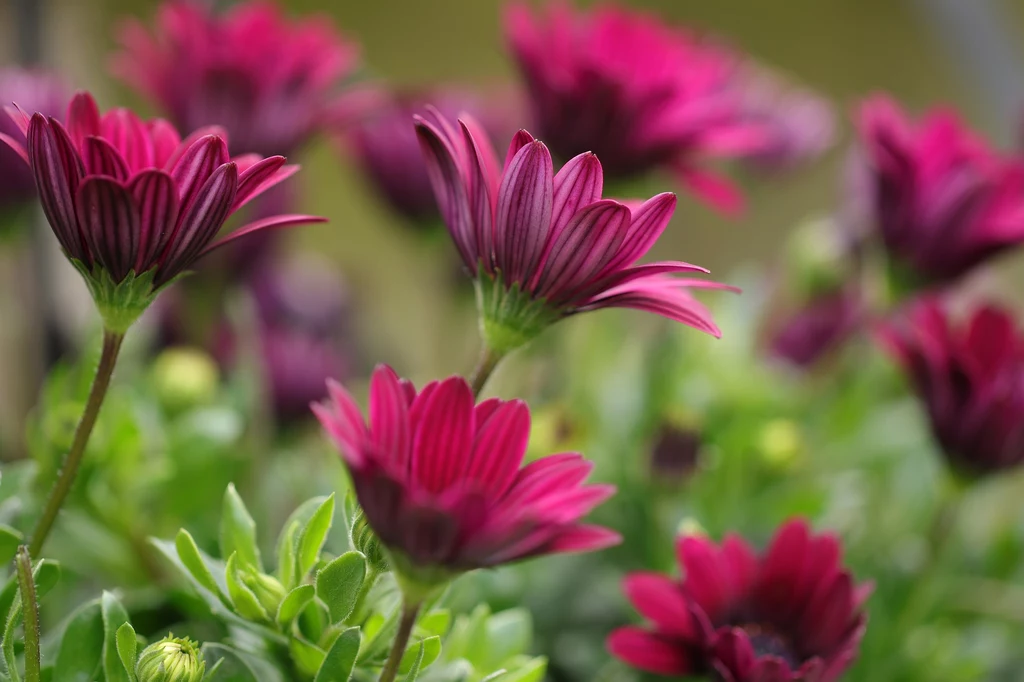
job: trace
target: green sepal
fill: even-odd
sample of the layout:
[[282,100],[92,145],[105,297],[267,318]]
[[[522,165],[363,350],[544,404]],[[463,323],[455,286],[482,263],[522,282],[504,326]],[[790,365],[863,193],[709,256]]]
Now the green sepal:
[[90,267],[80,260],[71,258],[71,262],[83,277],[103,321],[105,329],[109,332],[123,335],[152,303],[161,291],[176,281],[183,273],[154,289],[154,281],[157,271],[155,267],[141,274],[136,274],[133,269],[119,282],[115,282],[109,272],[97,263]]
[[502,281],[501,272],[492,277],[480,269],[475,282],[481,334],[485,343],[493,352],[504,355],[527,343],[564,316],[563,312],[547,303],[544,299],[534,297],[528,292],[523,291],[519,282],[508,286]]

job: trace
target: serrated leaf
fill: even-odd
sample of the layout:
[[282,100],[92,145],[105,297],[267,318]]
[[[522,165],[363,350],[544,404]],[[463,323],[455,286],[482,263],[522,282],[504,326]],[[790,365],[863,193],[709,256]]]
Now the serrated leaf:
[[316,591],[313,585],[302,585],[297,587],[287,594],[279,607],[276,617],[276,621],[281,627],[285,627],[291,623],[299,614],[303,609],[315,596]]
[[213,594],[231,609],[231,602],[217,583],[212,572],[191,535],[187,530],[181,529],[178,533],[175,540],[175,546],[179,559],[195,580],[199,584]]
[[333,521],[335,504],[335,498],[333,493],[319,506],[300,533],[296,557],[296,569],[295,577],[299,582],[306,576],[316,563],[325,542]]
[[348,628],[334,642],[327,653],[321,666],[313,682],[349,682],[356,664],[361,643],[361,636],[358,628]]
[[129,682],[130,678],[124,668],[117,647],[117,632],[128,620],[127,612],[121,603],[112,593],[104,591],[101,597],[101,606],[104,634],[103,650],[102,655],[104,676],[106,682]]
[[238,560],[262,572],[263,568],[257,541],[257,532],[256,525],[236,490],[234,484],[229,484],[224,496],[220,530],[220,545],[221,557],[229,557],[235,552],[238,556]]
[[138,641],[134,629],[130,623],[126,622],[116,631],[116,645],[119,656],[123,666],[131,682],[136,682],[136,677],[135,670],[137,659],[137,649]]
[[326,654],[323,650],[311,643],[300,637],[292,637],[289,643],[289,649],[293,662],[298,670],[305,676],[309,677],[313,677],[323,665]]
[[242,581],[238,571],[237,554],[232,554],[229,558],[225,570],[225,577],[230,598],[236,613],[245,619],[263,622],[269,621],[270,617],[255,595]]
[[403,655],[399,669],[399,672],[403,674],[407,673],[416,665],[418,670],[422,671],[434,662],[440,654],[441,650],[441,642],[439,637],[435,636],[431,636],[420,640],[407,648]]
[[21,533],[15,529],[5,524],[0,524],[0,562],[5,564],[12,561],[20,544],[22,544],[23,537]]
[[95,600],[84,605],[73,614],[63,634],[53,671],[53,682],[92,682],[98,678],[100,673],[104,635],[102,614],[99,600]]
[[316,576],[316,594],[327,606],[332,623],[341,623],[351,614],[366,576],[366,561],[364,555],[356,551],[350,551],[336,558],[319,571]]

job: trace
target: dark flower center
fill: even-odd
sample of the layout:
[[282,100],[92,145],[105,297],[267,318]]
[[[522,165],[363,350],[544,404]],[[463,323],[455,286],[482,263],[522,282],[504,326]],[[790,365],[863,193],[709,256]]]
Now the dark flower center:
[[756,657],[771,656],[779,658],[786,662],[790,669],[795,671],[800,667],[801,661],[794,651],[788,638],[774,629],[770,626],[758,623],[748,623],[738,626],[747,633]]

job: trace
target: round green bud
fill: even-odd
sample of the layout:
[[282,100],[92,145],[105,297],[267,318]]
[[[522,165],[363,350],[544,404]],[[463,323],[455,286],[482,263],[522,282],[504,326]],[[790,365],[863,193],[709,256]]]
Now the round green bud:
[[286,595],[286,590],[280,582],[271,576],[254,571],[243,573],[242,581],[254,594],[259,602],[270,615],[275,614]]
[[197,349],[183,348],[172,348],[161,353],[156,359],[153,366],[153,379],[157,394],[162,404],[172,412],[209,402],[214,398],[219,384],[219,371],[217,365],[209,355]]
[[197,644],[188,638],[176,638],[169,636],[143,649],[136,666],[136,672],[139,682],[201,682],[205,673],[205,662]]
[[378,573],[387,572],[390,568],[388,557],[378,538],[370,526],[362,510],[358,509],[355,513],[350,530],[351,545],[365,556],[368,564],[372,570]]
[[774,469],[785,470],[790,468],[796,463],[803,449],[803,438],[799,426],[791,420],[785,419],[775,419],[766,423],[761,429],[758,435],[758,449],[764,462]]

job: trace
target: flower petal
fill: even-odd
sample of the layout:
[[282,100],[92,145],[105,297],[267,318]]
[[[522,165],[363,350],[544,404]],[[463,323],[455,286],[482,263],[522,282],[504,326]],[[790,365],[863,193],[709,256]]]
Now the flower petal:
[[466,121],[459,121],[467,152],[469,186],[468,197],[475,237],[476,252],[488,268],[492,267],[494,256],[494,222],[493,218],[498,186],[496,162],[485,132],[479,143]]
[[328,378],[327,383],[330,400],[323,403],[313,404],[311,408],[328,434],[340,449],[343,458],[351,465],[360,467],[365,463],[363,449],[369,435],[362,414],[350,393],[339,382]]
[[118,181],[110,177],[94,176],[84,179],[78,190],[76,200],[78,220],[94,260],[106,269],[115,282],[121,282],[135,265],[139,247],[139,213],[129,191]]
[[139,212],[139,237],[138,256],[134,266],[136,273],[145,272],[156,265],[158,257],[162,254],[176,227],[179,210],[177,191],[172,178],[164,170],[150,169],[137,174],[127,185]]
[[69,104],[66,120],[69,135],[76,149],[81,149],[85,139],[90,136],[99,136],[101,132],[101,120],[99,110],[93,97],[88,92],[79,92],[73,98]]
[[650,632],[637,627],[625,627],[612,632],[607,641],[607,648],[612,655],[638,669],[663,675],[682,676],[696,672],[690,652],[674,638],[658,633]]
[[440,383],[425,401],[416,421],[412,457],[412,477],[420,487],[430,492],[439,493],[461,478],[469,461],[475,431],[474,402],[473,394],[468,384],[462,378],[454,377]]
[[465,264],[471,272],[476,273],[480,254],[478,250],[467,188],[458,161],[458,152],[437,126],[420,117],[416,117],[416,131],[424,157],[428,174],[441,215]]
[[42,207],[45,215],[66,254],[89,264],[89,252],[84,242],[78,225],[73,197],[78,188],[83,172],[80,161],[67,141],[63,141],[56,128],[40,114],[34,114],[29,131],[27,149]]
[[286,159],[281,156],[274,156],[260,160],[241,171],[239,177],[239,185],[232,210],[234,212],[271,187],[286,179],[299,170],[299,166],[290,166],[285,168]]
[[388,471],[402,482],[408,475],[412,447],[411,443],[412,437],[408,412],[409,404],[399,378],[391,368],[380,364],[375,370],[371,379],[369,407],[370,438],[374,447],[375,457],[379,459]]
[[269,217],[249,223],[232,231],[224,236],[208,244],[199,255],[204,255],[235,240],[261,230],[327,222],[327,218],[298,214],[283,214]]
[[[514,481],[527,448],[530,432],[530,415],[528,407],[521,401],[516,400],[501,403],[486,417],[486,421],[477,421],[477,431],[468,465],[464,472],[465,478],[481,483],[480,489],[496,499],[503,495]],[[477,407],[477,419],[482,414]]]
[[550,231],[553,200],[553,171],[550,153],[544,143],[533,141],[518,151],[505,172],[499,191],[496,212],[495,245],[497,266],[501,269],[506,287],[518,282],[524,284],[532,277],[544,251]]
[[123,182],[128,179],[130,172],[127,164],[117,149],[104,139],[97,137],[91,136],[86,138],[81,146],[83,160],[87,175],[99,175],[108,176]]
[[[194,196],[192,203],[186,207],[186,202],[182,200],[181,209],[183,216],[168,245],[166,254],[161,258],[161,266],[157,281],[158,285],[167,281],[186,269],[201,255],[227,219],[237,186],[237,167],[232,163],[226,163],[214,171]],[[211,138],[222,144],[219,138]]]
[[597,156],[589,152],[578,155],[567,162],[553,178],[552,240],[556,238],[563,228],[567,226],[582,208],[600,200],[603,188],[603,170]]
[[223,139],[214,135],[205,135],[187,147],[170,172],[178,189],[182,214],[187,214],[214,172],[229,162],[227,148]]
[[632,265],[647,253],[660,237],[669,223],[677,204],[676,194],[671,193],[661,193],[644,202],[632,212],[629,230],[617,254],[607,265],[603,274],[607,275]]
[[639,613],[656,625],[658,630],[686,640],[696,641],[699,635],[693,624],[690,612],[680,585],[669,577],[655,573],[634,573],[627,576],[623,582],[623,592]]

